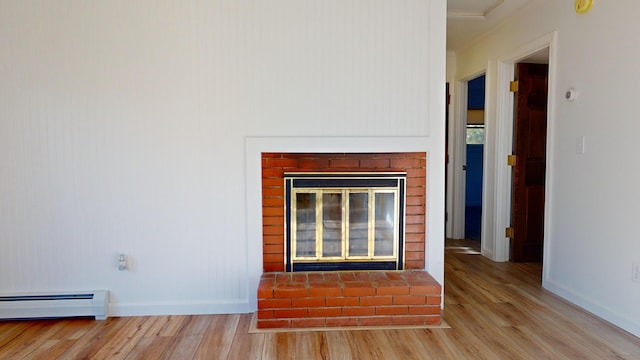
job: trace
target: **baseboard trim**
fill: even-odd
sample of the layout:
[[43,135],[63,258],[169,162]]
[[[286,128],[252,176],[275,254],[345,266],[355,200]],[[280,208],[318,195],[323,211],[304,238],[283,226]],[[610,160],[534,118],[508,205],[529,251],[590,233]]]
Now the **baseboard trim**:
[[640,324],[633,321],[627,316],[611,309],[583,294],[565,286],[551,279],[546,278],[543,282],[543,288],[600,318],[632,334],[637,337],[640,337]]
[[152,316],[175,315],[195,315],[218,314],[227,314],[248,313],[252,312],[247,299],[212,302],[194,302],[172,303],[156,303],[152,302],[146,303],[110,303],[110,316],[120,316],[124,317],[131,316]]

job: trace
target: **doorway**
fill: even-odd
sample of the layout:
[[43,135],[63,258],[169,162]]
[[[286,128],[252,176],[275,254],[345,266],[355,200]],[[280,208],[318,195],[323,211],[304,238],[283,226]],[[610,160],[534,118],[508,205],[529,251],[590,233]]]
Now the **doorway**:
[[531,63],[527,61],[517,63],[515,69],[515,81],[512,87],[514,94],[513,153],[509,161],[512,171],[511,225],[508,232],[510,240],[510,262],[542,262],[544,234],[546,159],[547,121],[548,83],[548,64],[542,63]]
[[[509,83],[515,77],[515,65],[520,62],[537,62],[549,64],[547,109],[553,109],[555,105],[556,72],[555,61],[557,57],[557,32],[550,32],[490,62],[485,70],[487,91],[485,108],[486,114],[483,172],[481,243],[481,255],[497,262],[509,261],[511,253],[510,240],[505,235],[505,229],[511,226],[511,207],[512,169],[507,164],[507,157],[513,152],[513,131],[514,97],[509,88]],[[461,166],[466,164],[466,149],[465,138],[467,111],[467,80],[462,78],[455,86],[456,106],[456,118],[461,120],[455,123],[454,151],[451,155],[453,167],[451,185],[452,211],[453,215],[450,222],[452,239],[464,239],[465,201],[465,181],[466,173]],[[542,267],[542,278],[544,283],[546,276],[546,268],[544,260],[548,258],[550,248],[546,245],[549,220],[552,216],[549,196],[553,191],[548,186],[545,190]],[[552,141],[546,145],[547,163],[544,177],[549,179],[549,169],[553,168]],[[547,138],[552,140],[555,122],[552,111],[547,116]],[[477,73],[467,79],[475,79],[481,73]]]
[[482,203],[483,163],[485,128],[484,119],[485,97],[485,80],[486,76],[484,74],[467,82],[467,108],[465,142],[466,147],[465,184],[465,238],[476,241],[481,241]]
[[[489,229],[488,242],[483,239],[483,245],[493,250],[490,257],[495,261],[511,261],[511,241],[504,231],[512,226],[512,168],[507,165],[507,157],[513,153],[514,117],[515,107],[513,94],[510,90],[510,81],[514,80],[516,64],[523,62],[549,64],[548,73],[547,88],[549,92],[546,102],[548,109],[553,109],[555,101],[554,94],[551,90],[555,88],[555,66],[557,33],[552,32],[527,44],[510,55],[498,60],[497,73],[497,93],[495,125],[495,152],[492,158],[495,164],[493,189],[494,189],[492,218],[483,221],[483,233],[485,225]],[[548,257],[549,248],[545,246],[549,223],[550,209],[548,196],[550,189],[546,188],[542,196],[544,200],[544,214],[540,219],[542,225],[542,262],[543,282],[545,278],[544,260]],[[550,156],[553,152],[548,143],[544,146],[547,157],[547,163],[544,170],[545,182],[549,175],[549,170],[552,166]],[[548,139],[553,138],[553,128],[554,120],[549,112],[545,112],[548,126],[545,131]]]

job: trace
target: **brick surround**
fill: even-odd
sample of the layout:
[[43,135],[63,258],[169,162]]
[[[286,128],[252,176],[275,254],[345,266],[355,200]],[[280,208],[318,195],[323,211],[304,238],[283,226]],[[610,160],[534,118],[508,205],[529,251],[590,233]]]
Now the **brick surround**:
[[403,153],[354,153],[342,154],[298,153],[262,153],[263,263],[263,271],[268,272],[284,272],[284,206],[285,198],[283,173],[287,171],[294,172],[359,172],[389,172],[398,171],[407,172],[405,235],[405,269],[425,269],[425,237],[426,153],[421,152]]
[[[263,272],[258,291],[258,328],[291,328],[357,326],[417,325],[440,324],[441,285],[423,270],[425,265],[426,153],[421,152],[397,153],[262,153]],[[377,172],[407,172],[405,224],[405,271],[386,271],[356,272],[352,271],[284,273],[284,246],[285,218],[284,172]]]

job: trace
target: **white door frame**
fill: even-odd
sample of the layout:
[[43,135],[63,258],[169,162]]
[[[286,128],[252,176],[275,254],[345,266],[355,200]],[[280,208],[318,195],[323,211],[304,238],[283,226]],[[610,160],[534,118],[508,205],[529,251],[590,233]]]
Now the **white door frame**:
[[[461,239],[465,238],[465,223],[466,183],[466,171],[462,169],[466,164],[466,137],[467,115],[468,91],[468,82],[482,75],[486,75],[486,70],[483,70],[456,82],[456,114],[458,114],[458,119],[455,123],[452,139],[454,142],[454,155],[453,164],[454,168],[453,199],[453,222],[452,226],[454,239]],[[485,83],[485,95],[487,92],[487,88]],[[483,152],[483,160],[487,158]],[[485,169],[483,165],[483,178]],[[486,106],[486,96],[485,98],[485,108]]]
[[466,183],[465,180],[465,173],[462,169],[463,165],[466,164],[465,137],[465,132],[467,117],[466,107],[468,95],[467,81],[463,80],[457,80],[455,86],[455,106],[456,121],[452,121],[453,126],[450,138],[453,143],[453,153],[451,165],[453,169],[453,185],[451,189],[451,193],[453,206],[452,213],[452,238],[456,239],[460,239],[464,238],[465,214],[464,200]]
[[[494,244],[492,260],[501,262],[508,261],[510,253],[509,240],[504,235],[504,229],[510,225],[511,219],[511,190],[512,186],[511,171],[506,162],[507,156],[512,153],[513,133],[514,98],[509,89],[509,82],[514,79],[515,64],[529,55],[549,47],[549,64],[547,118],[547,139],[546,152],[547,156],[545,188],[544,247],[543,260],[543,279],[546,272],[549,246],[547,244],[551,218],[550,205],[551,201],[550,196],[551,192],[550,183],[552,164],[554,123],[555,93],[557,45],[557,33],[554,31],[527,44],[507,55],[498,59],[496,114],[496,122],[495,181],[495,211],[493,217],[483,217],[483,228],[490,224],[494,230]],[[482,192],[487,192],[485,187]]]

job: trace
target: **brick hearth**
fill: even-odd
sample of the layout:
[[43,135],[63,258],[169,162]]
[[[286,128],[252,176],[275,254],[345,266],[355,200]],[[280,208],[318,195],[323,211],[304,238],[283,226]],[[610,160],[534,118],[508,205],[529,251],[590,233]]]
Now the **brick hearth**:
[[307,272],[285,273],[280,272],[264,273],[261,279],[258,292],[258,328],[294,328],[317,327],[370,326],[403,325],[432,325],[441,323],[441,286],[427,272],[420,270],[409,271],[335,272]]

